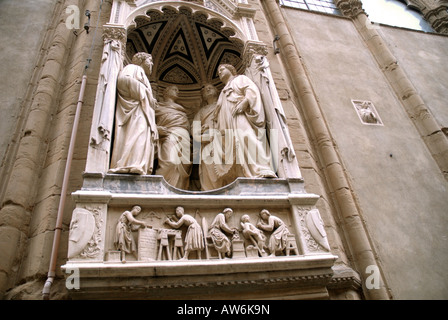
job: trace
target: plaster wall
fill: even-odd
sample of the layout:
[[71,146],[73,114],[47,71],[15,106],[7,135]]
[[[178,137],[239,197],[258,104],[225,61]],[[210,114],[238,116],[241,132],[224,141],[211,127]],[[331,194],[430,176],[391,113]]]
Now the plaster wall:
[[419,93],[424,100],[433,115],[442,128],[448,128],[448,110],[447,106],[448,96],[448,66],[446,62],[446,57],[448,54],[448,36],[431,33],[426,33],[398,28],[394,28],[382,26],[380,30],[382,36],[395,56],[396,56]]
[[0,67],[0,73],[2,76],[0,80],[0,91],[2,94],[0,97],[0,125],[0,160],[2,163],[14,135],[19,119],[22,116],[21,111],[27,98],[28,85],[32,82],[32,77],[47,26],[49,22],[56,0],[33,0],[25,1],[3,0],[0,3],[0,36],[2,45],[0,48],[0,56],[2,60]]
[[[443,236],[448,225],[446,210],[448,206],[447,183],[413,124],[350,19],[304,11],[284,8],[283,11],[327,122],[348,174],[367,228],[377,252],[387,282],[394,299],[446,299],[448,295],[448,285],[444,274],[448,256],[446,252],[447,238]],[[388,30],[386,38],[401,64],[417,88],[419,93],[426,92],[423,96],[434,103],[431,107],[443,117],[443,111],[440,104],[447,95],[441,92],[439,80],[430,73],[436,69],[436,62],[429,63],[430,68],[410,58],[411,49],[422,52],[421,62],[430,55],[441,60],[444,53],[435,48],[447,45],[435,36],[401,30]],[[371,100],[382,119],[384,126],[362,125],[350,100]],[[443,74],[443,67],[435,74]],[[416,49],[420,44],[425,50]],[[407,39],[396,40],[407,35]]]

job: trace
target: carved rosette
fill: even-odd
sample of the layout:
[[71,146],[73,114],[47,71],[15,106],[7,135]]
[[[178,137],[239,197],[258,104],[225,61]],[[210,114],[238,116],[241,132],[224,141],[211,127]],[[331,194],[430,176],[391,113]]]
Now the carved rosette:
[[359,0],[334,0],[334,3],[343,14],[345,16],[352,18],[354,18],[360,14],[365,13],[363,8],[362,7],[362,2]]

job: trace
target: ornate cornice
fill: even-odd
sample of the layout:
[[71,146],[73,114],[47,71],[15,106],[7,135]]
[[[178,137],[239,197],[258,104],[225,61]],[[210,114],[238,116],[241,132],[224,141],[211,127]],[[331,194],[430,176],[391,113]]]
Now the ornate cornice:
[[434,30],[440,33],[448,34],[448,2],[440,1],[441,2],[436,4],[429,7],[425,7],[422,11],[424,19],[430,23]]
[[127,32],[125,28],[113,26],[106,26],[108,25],[104,26],[103,35],[103,39],[109,39],[118,40],[122,42],[124,41],[125,43],[127,36]]

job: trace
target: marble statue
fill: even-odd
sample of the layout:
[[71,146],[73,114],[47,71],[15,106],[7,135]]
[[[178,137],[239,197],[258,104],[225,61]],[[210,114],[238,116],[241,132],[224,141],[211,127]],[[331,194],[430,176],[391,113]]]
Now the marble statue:
[[250,222],[250,216],[246,214],[241,217],[241,219],[240,224],[242,228],[242,233],[245,238],[249,240],[252,244],[258,251],[260,256],[264,256],[266,255],[265,246],[266,237],[263,233],[263,231],[259,229],[254,225]]
[[177,207],[175,211],[176,212],[176,216],[179,220],[174,222],[172,219],[168,219],[164,222],[169,225],[173,228],[178,229],[184,225],[188,226],[184,241],[185,243],[185,251],[184,255],[180,260],[188,260],[191,251],[196,251],[197,253],[198,259],[201,259],[201,252],[204,248],[204,237],[203,232],[201,227],[194,217],[190,215],[184,213],[184,207]]
[[135,205],[130,211],[126,211],[122,213],[117,223],[115,232],[114,237],[114,244],[115,248],[121,252],[121,259],[124,263],[126,261],[125,257],[126,253],[137,255],[137,245],[131,232],[141,227],[151,227],[143,221],[138,220],[135,218],[141,211],[141,207]]
[[220,94],[214,116],[214,120],[222,138],[221,148],[216,148],[215,152],[220,152],[222,162],[214,164],[222,186],[230,183],[238,177],[275,178],[276,175],[271,167],[271,158],[266,136],[266,122],[264,110],[259,90],[255,83],[245,75],[237,75],[235,68],[230,65],[224,64],[219,66],[218,73],[221,80],[225,85]]
[[115,139],[110,168],[109,172],[118,173],[152,174],[153,168],[155,143],[158,138],[158,133],[156,129],[155,116],[154,110],[157,106],[157,102],[153,95],[151,87],[148,78],[152,71],[153,64],[151,55],[146,53],[136,53],[132,60],[132,64],[127,65],[118,75],[117,84],[117,98],[115,128]]
[[239,236],[237,228],[232,228],[227,224],[229,220],[233,214],[233,210],[230,208],[225,208],[222,213],[219,213],[215,218],[212,223],[209,227],[208,233],[212,240],[214,246],[218,253],[220,259],[223,257],[231,255],[231,241],[226,234],[231,234],[234,238]]
[[156,121],[159,133],[158,156],[158,166],[156,170],[156,175],[162,175],[169,184],[180,189],[188,189],[189,185],[189,179],[192,167],[190,156],[190,125],[187,114],[186,109],[176,102],[178,98],[179,89],[175,86],[170,86],[165,89],[164,96],[164,102],[160,102],[156,111]]
[[213,118],[219,94],[217,88],[210,84],[206,84],[201,91],[204,105],[196,114],[193,120],[192,130],[194,146],[198,145],[198,148],[193,148],[195,154],[193,155],[194,163],[199,163],[199,177],[202,191],[215,189],[221,186],[218,182],[218,177],[215,172],[214,159],[215,154],[214,151],[215,146],[214,143],[215,142],[214,135],[215,134]]
[[262,209],[260,215],[261,221],[256,225],[260,229],[272,233],[269,238],[268,247],[271,256],[275,256],[277,252],[281,252],[286,248],[287,244],[287,238],[290,233],[285,223],[279,218],[270,214],[270,212],[266,209]]

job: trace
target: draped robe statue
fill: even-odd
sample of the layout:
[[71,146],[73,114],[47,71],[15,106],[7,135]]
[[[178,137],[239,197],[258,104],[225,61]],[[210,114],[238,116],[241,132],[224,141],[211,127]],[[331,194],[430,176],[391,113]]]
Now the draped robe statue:
[[157,175],[162,175],[169,184],[177,188],[186,190],[189,186],[189,178],[191,173],[192,167],[190,156],[190,125],[185,108],[179,104],[175,102],[178,97],[178,89],[175,85],[166,88],[164,95],[164,102],[160,102],[156,111],[156,121],[160,139],[158,145],[158,166],[156,172]]
[[221,148],[215,148],[220,154],[221,163],[215,163],[216,172],[220,178],[220,184],[223,186],[230,183],[239,177],[270,178],[277,177],[272,168],[271,156],[266,136],[266,122],[264,108],[259,90],[255,83],[245,75],[237,75],[233,65],[221,65],[218,69],[219,78],[226,84],[219,97],[215,114],[216,127],[221,135]]
[[219,93],[217,89],[212,84],[206,84],[202,90],[202,96],[205,102],[205,104],[196,114],[193,121],[192,132],[193,132],[194,146],[199,145],[199,148],[192,148],[196,154],[192,156],[198,160],[193,163],[199,163],[199,175],[201,186],[201,190],[211,190],[220,187],[217,175],[215,174],[214,157],[214,141],[215,143],[214,136],[215,131],[213,118]]
[[147,76],[152,72],[152,56],[146,53],[138,53],[133,57],[132,64],[127,65],[118,75],[117,86],[117,99],[115,133],[115,139],[111,162],[111,168],[108,172],[118,173],[152,174],[154,159],[154,151],[155,143],[158,138],[157,128],[155,122],[155,111],[157,103],[153,96],[152,90]]

